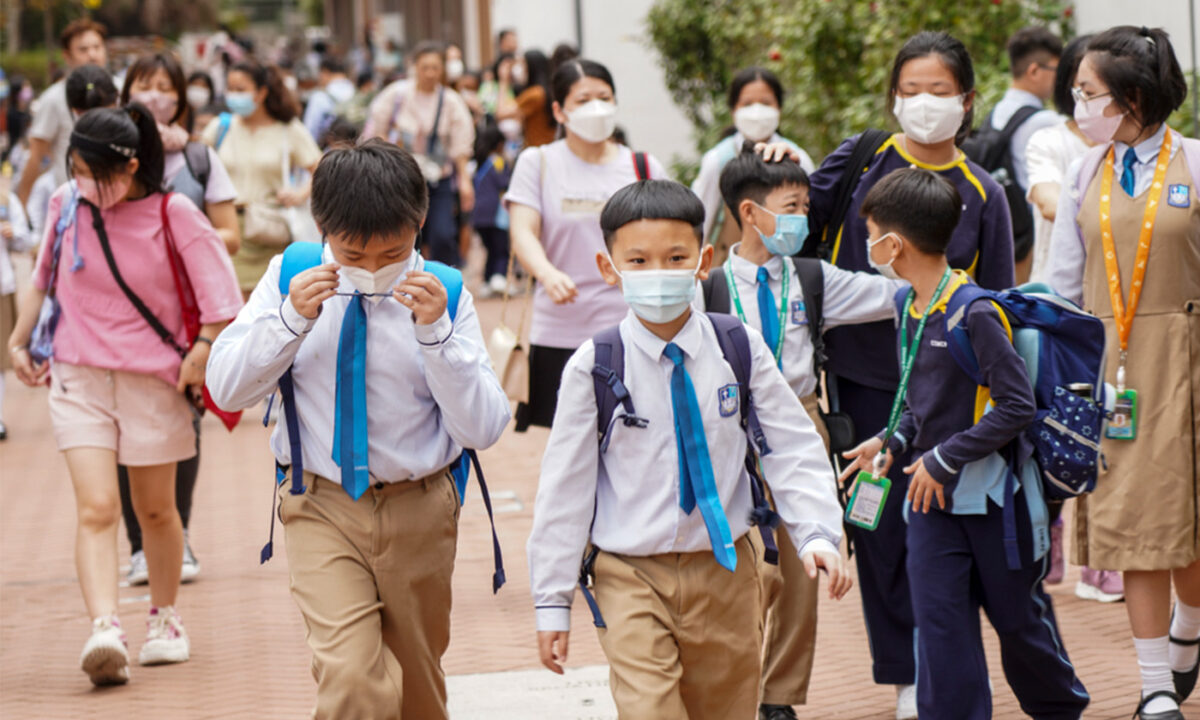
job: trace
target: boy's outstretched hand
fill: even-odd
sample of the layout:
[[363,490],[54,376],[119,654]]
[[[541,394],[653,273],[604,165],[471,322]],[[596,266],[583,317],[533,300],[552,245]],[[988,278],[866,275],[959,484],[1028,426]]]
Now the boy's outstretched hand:
[[907,498],[912,504],[912,510],[928,513],[934,498],[936,497],[939,508],[944,510],[946,506],[943,491],[944,486],[933,479],[923,464],[923,458],[919,458],[915,463],[903,469],[905,473],[911,476]]
[[568,651],[569,631],[538,631],[538,647],[540,659],[543,665],[550,670],[560,675],[564,673],[562,664],[566,662]]
[[288,297],[296,311],[302,316],[310,320],[316,319],[322,303],[334,295],[339,283],[338,270],[340,266],[335,263],[327,263],[298,273],[290,282]]
[[[883,443],[880,438],[874,437],[843,453],[844,458],[852,461],[842,472],[838,479],[843,486],[856,480],[859,472],[864,470],[869,471],[875,471],[874,464],[878,455],[883,448]],[[887,475],[893,461],[893,457],[890,450],[887,450],[877,474],[881,476]],[[848,492],[853,493],[853,487],[849,487]]]
[[435,275],[422,271],[412,271],[406,277],[393,291],[393,297],[412,311],[415,323],[421,325],[428,325],[437,321],[447,310],[447,296],[445,288]]
[[848,571],[845,561],[838,552],[819,551],[817,552],[808,552],[800,556],[807,574],[812,580],[817,577],[818,569],[824,569],[829,577],[829,597],[836,600],[842,598],[852,587],[853,581]]

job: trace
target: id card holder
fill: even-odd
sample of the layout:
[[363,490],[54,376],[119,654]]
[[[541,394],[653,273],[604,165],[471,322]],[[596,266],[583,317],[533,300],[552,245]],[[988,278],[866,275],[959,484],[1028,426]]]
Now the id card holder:
[[858,474],[854,492],[847,506],[845,517],[846,522],[867,530],[875,530],[879,524],[891,485],[890,479],[885,476],[877,477],[871,472],[863,470]]
[[1136,439],[1138,395],[1137,391],[1133,389],[1127,389],[1117,394],[1112,416],[1107,422],[1105,436],[1110,439],[1121,440],[1132,440]]

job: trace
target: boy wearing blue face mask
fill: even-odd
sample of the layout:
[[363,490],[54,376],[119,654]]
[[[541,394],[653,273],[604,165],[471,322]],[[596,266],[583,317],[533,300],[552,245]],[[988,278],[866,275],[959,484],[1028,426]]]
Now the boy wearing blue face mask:
[[[628,185],[608,200],[600,219],[609,253],[596,256],[600,272],[610,285],[619,285],[632,311],[620,325],[583,344],[567,364],[540,479],[528,552],[542,663],[559,674],[567,654],[571,605],[587,545],[594,547],[586,563],[593,582],[599,639],[611,666],[611,688],[621,718],[749,718],[758,705],[762,628],[762,602],[756,552],[749,539],[753,484],[744,464],[748,440],[741,412],[752,407],[761,430],[760,463],[795,553],[813,578],[820,567],[828,572],[830,597],[841,598],[852,584],[837,548],[841,538],[841,519],[831,469],[811,421],[780,373],[760,333],[726,317],[692,311],[697,280],[708,276],[713,248],[702,246],[703,205],[687,188],[674,182],[650,180]],[[625,393],[610,422],[602,419],[608,391]],[[593,381],[605,363],[607,382]],[[727,341],[743,352],[727,356]]]
[[[767,162],[748,145],[720,174],[720,189],[728,212],[742,232],[724,265],[703,282],[703,309],[734,314],[762,334],[791,390],[801,401],[828,448],[830,438],[818,409],[822,331],[831,327],[891,319],[897,283],[876,275],[847,271],[815,259],[795,260],[808,236],[807,216],[809,181],[806,172],[794,161]],[[779,570],[764,564],[765,635],[760,716],[761,720],[791,720],[797,716],[791,706],[805,704],[814,654],[817,617],[817,583],[808,577],[784,534],[780,534]],[[810,303],[822,306],[815,319]]]

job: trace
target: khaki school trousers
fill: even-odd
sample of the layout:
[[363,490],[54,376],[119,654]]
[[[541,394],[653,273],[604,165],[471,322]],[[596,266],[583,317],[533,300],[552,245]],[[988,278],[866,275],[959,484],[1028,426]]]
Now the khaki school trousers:
[[600,642],[610,665],[610,687],[621,720],[754,720],[757,711],[762,631],[761,596],[756,553],[746,535],[736,542],[738,560],[734,574],[718,565],[710,551],[637,557],[598,552],[594,568],[594,595],[607,627],[598,630]]
[[284,526],[292,596],[304,618],[317,688],[316,720],[447,720],[444,674],[440,662],[449,642],[452,574],[455,558],[459,502],[450,472],[444,470],[419,480],[370,487],[356,502],[336,483],[305,472],[306,494],[291,495],[288,481],[279,485],[280,518]]
[[[767,705],[805,705],[814,659],[817,622],[818,580],[809,578],[787,532],[782,527],[774,534],[779,552],[779,566],[760,563],[760,574],[763,580],[764,614],[765,621],[761,691],[761,702]],[[818,401],[815,394],[801,399],[826,447],[829,442],[827,431],[818,413]],[[761,535],[756,528],[749,533],[756,544],[761,545]]]

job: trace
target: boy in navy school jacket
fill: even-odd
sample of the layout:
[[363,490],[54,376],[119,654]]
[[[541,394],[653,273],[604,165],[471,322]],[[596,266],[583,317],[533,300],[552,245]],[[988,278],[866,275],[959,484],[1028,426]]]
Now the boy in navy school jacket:
[[[328,151],[313,174],[313,216],[328,241],[323,264],[294,275],[287,298],[280,294],[281,255],[274,258],[243,310],[215,342],[208,364],[207,385],[221,408],[252,407],[274,391],[284,372],[292,367],[306,492],[292,495],[289,482],[278,483],[279,516],[284,525],[292,594],[305,620],[318,692],[314,719],[446,720],[446,686],[440,660],[449,643],[452,570],[455,559],[459,497],[448,468],[466,448],[486,448],[498,439],[510,416],[509,403],[490,365],[470,294],[463,289],[453,322],[447,310],[447,291],[413,247],[428,206],[428,190],[421,171],[408,152],[374,139],[355,147]],[[278,422],[270,444],[280,466],[293,463],[286,422]]]
[[[974,303],[965,320],[970,341],[988,385],[980,388],[961,370],[946,347],[944,309],[955,290],[971,281],[963,272],[949,270],[944,253],[962,210],[958,190],[930,171],[912,168],[895,171],[873,187],[861,206],[869,231],[867,252],[872,266],[911,282],[913,289],[899,299],[898,316],[910,344],[918,343],[899,424],[888,440],[883,474],[895,455],[912,449],[913,463],[903,471],[911,477],[908,492],[908,565],[918,634],[918,710],[921,720],[983,720],[991,717],[991,697],[979,623],[979,608],[984,608],[999,638],[1006,677],[1024,712],[1037,719],[1078,719],[1090,700],[1063,648],[1049,598],[1041,586],[1048,558],[1034,550],[1032,527],[1046,523],[1047,513],[1037,474],[1021,478],[1015,500],[1022,568],[1008,569],[1003,541],[1003,506],[1007,464],[999,454],[1035,417],[1034,396],[1024,363],[1012,345],[1010,331],[998,305]],[[888,435],[888,430],[845,454],[854,461],[842,475],[843,481],[870,467]],[[978,413],[984,393],[990,394],[990,407]],[[923,333],[918,332],[921,315],[929,309]]]
[[[743,463],[748,438],[741,426],[735,373],[723,357],[711,318],[691,310],[697,282],[708,274],[713,248],[702,246],[703,205],[687,188],[674,182],[649,180],[627,186],[611,197],[600,218],[609,253],[597,255],[598,268],[609,284],[620,285],[632,312],[618,327],[624,350],[624,376],[640,425],[614,421],[607,450],[601,449],[596,396],[591,372],[596,360],[594,342],[585,342],[568,363],[542,468],[528,550],[541,660],[558,674],[567,655],[571,605],[584,553],[589,543],[598,550],[593,569],[595,597],[606,627],[598,632],[611,668],[611,689],[622,718],[751,718],[757,709],[762,639],[762,602],[755,553],[747,536],[752,503],[750,481]],[[817,433],[758,332],[747,327],[751,358],[750,391],[771,452],[761,457],[762,467],[787,532],[810,577],[821,567],[828,572],[830,597],[842,597],[852,584],[840,555],[841,519],[830,466]]]

